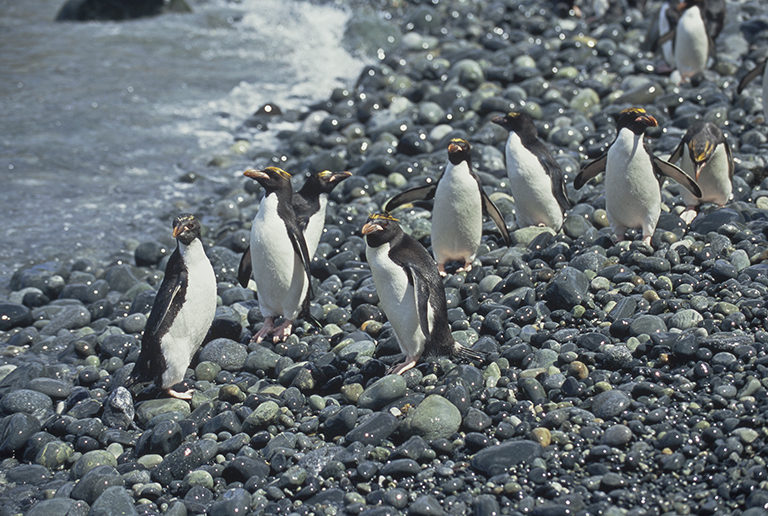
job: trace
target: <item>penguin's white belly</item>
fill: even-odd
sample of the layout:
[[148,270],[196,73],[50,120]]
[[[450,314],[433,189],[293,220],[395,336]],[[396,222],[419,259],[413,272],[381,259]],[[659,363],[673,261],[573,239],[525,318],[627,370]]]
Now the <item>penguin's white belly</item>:
[[675,60],[677,68],[683,77],[689,77],[706,69],[709,52],[709,43],[705,26],[698,7],[691,7],[685,11],[678,22],[675,39]]
[[432,221],[431,241],[434,255],[437,262],[443,264],[451,260],[459,260],[471,263],[476,256],[482,235],[482,205],[478,182],[472,177],[466,162],[455,166],[451,165],[438,184],[435,194]]
[[195,353],[200,346],[207,333],[214,318],[216,307],[216,281],[213,269],[205,254],[202,243],[196,239],[186,250],[185,262],[188,268],[188,282],[184,303],[174,319],[168,331],[160,340],[161,351],[166,361],[166,369],[162,376],[162,388],[168,388],[181,381]]
[[[366,247],[366,257],[370,267],[379,298],[381,304],[393,329],[402,352],[409,358],[420,356],[424,349],[426,338],[419,324],[418,306],[413,285],[409,283],[408,278],[403,268],[394,263],[389,256],[390,244],[386,243],[376,248]],[[430,316],[429,321],[434,320]]]
[[253,276],[256,284],[260,310],[265,317],[272,317],[280,315],[291,320],[295,319],[299,313],[302,299],[307,289],[307,280],[300,257],[295,252],[287,231],[285,223],[277,213],[277,195],[269,195],[263,199],[259,211],[254,219],[251,234],[251,255],[253,263]]
[[562,225],[563,219],[562,211],[553,193],[552,181],[535,155],[524,147],[518,136],[512,131],[506,145],[506,155],[507,169],[511,190],[515,203],[517,222],[519,227],[545,225],[558,231]]
[[313,214],[309,219],[304,234],[310,258],[313,258],[319,243],[323,230],[326,216],[327,194],[321,194],[319,197],[319,203],[320,207],[318,211]]
[[645,234],[652,234],[660,215],[661,203],[661,195],[658,182],[654,174],[650,156],[643,147],[642,135],[638,136],[628,129],[622,129],[608,152],[605,177],[606,212],[611,225],[620,238],[623,238],[623,231],[629,228],[643,229]]
[[[729,168],[727,154],[723,145],[719,145],[708,162],[702,169],[699,177],[698,184],[702,192],[702,198],[697,198],[685,188],[681,188],[681,196],[687,206],[694,206],[705,202],[709,202],[721,205],[727,203],[732,191],[732,184],[728,174]],[[686,148],[682,157],[682,169],[694,178],[694,165]]]
[[[666,12],[670,7],[668,2],[665,2],[662,6],[659,12],[658,24],[659,28],[659,36],[662,36],[668,33],[671,29],[669,22],[666,16]],[[662,44],[662,52],[664,60],[670,65],[674,65],[675,63],[673,44],[672,40]]]

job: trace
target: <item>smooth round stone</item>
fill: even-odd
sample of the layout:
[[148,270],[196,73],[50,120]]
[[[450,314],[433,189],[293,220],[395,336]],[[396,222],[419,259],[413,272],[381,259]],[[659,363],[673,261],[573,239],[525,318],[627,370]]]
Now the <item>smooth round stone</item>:
[[264,347],[258,346],[255,350],[249,353],[245,361],[243,368],[246,372],[254,373],[259,370],[272,373],[281,357],[273,351]]
[[202,361],[196,366],[195,371],[195,376],[198,381],[206,381],[211,382],[215,381],[216,377],[222,369],[219,365],[213,362],[207,361]]
[[[568,215],[564,220],[562,229],[565,234],[571,238],[575,239],[585,235],[592,225],[586,218],[582,216]],[[581,258],[580,263],[586,260],[591,260],[582,266],[578,266],[573,263],[576,259],[572,260],[571,265],[582,271],[586,269],[595,270],[605,261],[605,257],[596,253],[583,253],[576,258]]]
[[29,384],[30,389],[41,393],[54,399],[65,399],[72,393],[72,384],[57,379],[41,377],[32,379]]
[[406,432],[412,435],[418,435],[427,440],[444,438],[448,438],[458,431],[462,420],[461,415],[457,407],[440,395],[433,394],[424,399],[418,406],[409,413],[404,424]]
[[570,102],[570,107],[575,110],[587,114],[600,107],[600,97],[592,88],[584,88],[573,97]]
[[550,431],[544,427],[537,427],[531,431],[531,436],[533,440],[543,447],[547,447],[551,444],[552,438]]
[[691,309],[683,309],[673,314],[668,321],[671,328],[677,328],[682,330],[697,327],[700,322],[703,321],[703,316],[698,311]]
[[375,382],[365,389],[357,401],[359,408],[369,408],[373,410],[378,410],[405,395],[407,388],[406,380],[400,375],[388,375]]
[[58,441],[53,441],[46,444],[38,453],[34,462],[51,470],[57,470],[68,463],[74,452],[72,445]]
[[592,402],[592,412],[594,416],[603,419],[608,419],[620,415],[624,410],[628,408],[631,402],[631,397],[622,391],[616,390],[610,390],[601,393],[595,396]]
[[245,514],[249,511],[251,502],[251,494],[243,488],[234,488],[226,491],[222,494],[206,509],[206,513],[210,516],[227,516],[241,514]]
[[32,465],[22,464],[17,466],[16,466],[7,471],[6,477],[9,482],[20,484],[31,484],[33,485],[50,479],[50,472],[44,467],[40,465]]
[[467,411],[463,418],[463,424],[465,428],[471,432],[482,432],[491,426],[492,422],[490,417],[482,411],[471,406]]
[[207,361],[215,363],[223,369],[229,371],[241,371],[248,355],[247,348],[243,345],[235,341],[224,338],[219,338],[210,342],[203,347],[200,353],[200,361]]
[[422,495],[409,505],[408,510],[408,515],[419,516],[442,516],[445,512],[437,499],[429,495]]
[[474,90],[485,81],[485,76],[482,67],[476,61],[469,59],[464,59],[455,63],[450,70],[451,77],[457,77],[460,84],[470,90]]
[[201,486],[212,490],[214,486],[214,481],[210,472],[206,470],[195,470],[189,472],[184,479],[184,485],[186,490],[188,490],[194,486]]
[[150,420],[159,415],[176,412],[180,413],[184,417],[190,416],[190,406],[186,401],[179,399],[157,399],[146,401],[139,406],[136,412],[136,416],[142,425],[146,425]]
[[243,431],[250,434],[265,428],[277,420],[280,413],[280,408],[278,404],[273,401],[266,401],[266,402],[259,404],[246,418],[243,422]]
[[147,316],[142,313],[137,313],[126,316],[120,323],[120,326],[123,331],[130,334],[135,333],[141,333],[144,329],[146,325],[147,320]]
[[109,516],[117,514],[130,515],[139,515],[134,506],[134,500],[130,493],[123,486],[113,486],[106,489],[91,506],[89,516]]
[[565,267],[556,275],[546,290],[546,298],[551,309],[555,309],[560,308],[568,310],[581,303],[586,297],[589,285],[589,278],[581,271],[572,267]]
[[427,101],[425,102],[421,102],[418,107],[417,118],[417,123],[425,125],[432,126],[437,124],[445,118],[445,111],[436,103]]
[[[742,249],[738,249],[733,252],[729,258],[730,262],[735,268],[739,272],[751,265],[750,259],[746,252]],[[768,199],[768,197],[764,197],[760,199]]]
[[351,343],[339,351],[339,358],[350,362],[354,362],[358,356],[367,356],[372,357],[375,352],[376,347],[375,343],[369,340],[364,340]]
[[481,450],[471,459],[471,464],[472,468],[488,476],[493,476],[507,472],[511,468],[524,462],[529,464],[542,455],[542,446],[537,442],[526,440],[518,441],[506,441],[496,446],[492,446]]
[[378,445],[392,434],[397,428],[399,424],[398,420],[391,414],[384,412],[375,412],[360,423],[347,433],[345,438],[347,442],[359,442],[365,445]]
[[37,391],[28,389],[20,389],[11,391],[5,395],[0,403],[4,412],[12,414],[20,412],[30,414],[40,411],[44,412],[52,410],[53,404],[51,398],[47,395]]
[[28,516],[65,516],[77,514],[88,514],[88,505],[83,501],[66,498],[54,498],[39,501],[32,506],[25,515]]
[[653,333],[666,332],[667,328],[663,320],[657,316],[653,315],[641,315],[634,320],[630,325],[630,331],[631,335],[636,336],[644,334],[648,334],[649,335]]
[[533,359],[526,369],[548,368],[556,362],[558,358],[558,353],[553,349],[537,349],[533,354]]
[[31,325],[33,321],[30,309],[23,305],[11,303],[0,303],[0,331],[6,331],[19,326],[23,327]]
[[502,281],[502,278],[496,275],[491,274],[486,276],[480,281],[478,285],[481,292],[486,293],[492,292],[495,287]]
[[51,318],[49,323],[44,326],[40,333],[45,336],[56,335],[60,331],[64,329],[69,330],[82,328],[91,322],[91,316],[89,311],[83,306],[71,305],[65,305]]
[[90,471],[100,466],[106,465],[114,467],[117,467],[117,462],[115,456],[108,452],[103,450],[93,450],[82,455],[73,466],[70,472],[70,478],[77,480],[82,478]]
[[623,445],[631,441],[632,437],[632,431],[626,426],[622,424],[616,424],[606,429],[602,437],[602,443],[614,447]]

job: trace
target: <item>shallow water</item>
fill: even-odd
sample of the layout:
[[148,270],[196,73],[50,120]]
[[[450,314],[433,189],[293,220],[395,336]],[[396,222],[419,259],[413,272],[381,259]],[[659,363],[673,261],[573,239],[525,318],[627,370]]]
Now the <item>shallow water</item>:
[[[240,3],[192,1],[193,14],[174,14],[125,22],[57,23],[53,21],[63,0],[0,0],[0,177],[0,292],[6,289],[11,274],[23,264],[59,257],[65,260],[75,258],[108,259],[130,239],[144,241],[169,232],[171,215],[184,206],[193,207],[211,195],[217,184],[237,173],[206,166],[211,156],[233,144],[232,131],[261,105],[271,101],[284,108],[296,108],[328,96],[333,87],[349,84],[358,74],[363,62],[349,55],[341,45],[348,14],[333,7],[283,0],[246,0]],[[175,179],[191,170],[207,180],[185,185]],[[331,74],[325,63],[334,63]]]

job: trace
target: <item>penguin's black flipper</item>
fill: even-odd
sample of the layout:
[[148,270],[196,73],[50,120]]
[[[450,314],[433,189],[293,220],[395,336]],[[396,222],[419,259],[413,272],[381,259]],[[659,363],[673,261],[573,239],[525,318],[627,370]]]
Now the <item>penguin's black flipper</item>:
[[244,288],[246,288],[248,284],[251,277],[252,271],[252,265],[250,247],[243,253],[238,269],[238,274],[237,276],[239,284]]
[[539,159],[547,174],[551,178],[553,194],[562,210],[565,211],[573,207],[567,196],[563,172],[559,165],[550,154],[547,152],[538,155]]
[[503,240],[507,246],[511,246],[511,239],[503,217],[496,206],[481,187],[480,188],[482,207],[485,212],[493,221],[501,233]]
[[169,259],[164,278],[154,300],[152,309],[149,316],[146,324],[144,333],[146,339],[147,333],[152,337],[158,334],[162,326],[174,303],[174,299],[178,296],[187,281],[187,271],[183,265],[180,253],[178,249],[174,251]]
[[681,159],[684,149],[687,145],[686,137],[684,137],[672,153],[669,158],[668,163],[677,163]]
[[578,190],[584,186],[589,180],[595,177],[600,173],[605,171],[607,160],[607,153],[602,156],[594,160],[583,167],[574,180],[574,188]]
[[385,212],[390,212],[401,205],[421,200],[429,200],[433,199],[437,188],[437,183],[433,183],[425,186],[418,187],[408,190],[396,195],[385,204],[384,209]]
[[677,30],[673,29],[660,36],[656,44],[660,47],[664,45],[664,44],[673,40],[676,34],[676,31]]
[[746,86],[753,80],[764,73],[767,61],[764,61],[746,75],[742,79],[739,83],[737,89],[737,93],[741,93]]
[[295,252],[300,256],[307,278],[308,284],[307,293],[302,303],[302,316],[308,319],[317,326],[321,327],[320,323],[310,314],[309,307],[311,299],[314,297],[310,269],[311,258],[309,254],[305,239],[302,233],[298,231],[298,228],[291,224],[287,224],[287,228],[289,237]]
[[729,170],[729,178],[732,182],[734,173],[734,167],[735,169],[731,148],[726,138],[725,140],[724,138],[723,143],[724,144],[728,162]]
[[696,181],[680,168],[655,156],[654,155],[653,160],[654,169],[657,173],[657,175],[665,176],[673,179],[682,186],[689,190],[695,197],[701,197],[702,193],[700,188]]

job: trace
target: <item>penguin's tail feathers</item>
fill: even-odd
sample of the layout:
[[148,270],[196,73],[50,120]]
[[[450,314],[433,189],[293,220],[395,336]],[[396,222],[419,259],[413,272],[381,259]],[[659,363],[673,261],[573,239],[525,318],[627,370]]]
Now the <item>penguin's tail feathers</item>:
[[452,355],[457,358],[461,358],[466,360],[470,360],[483,361],[485,358],[485,354],[481,352],[473,350],[455,341],[452,351]]

